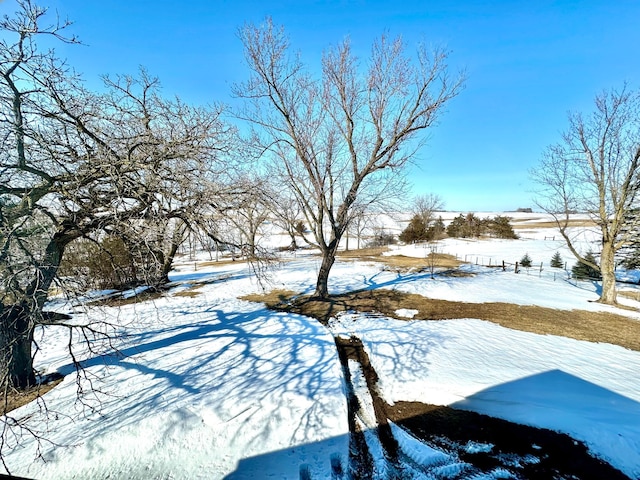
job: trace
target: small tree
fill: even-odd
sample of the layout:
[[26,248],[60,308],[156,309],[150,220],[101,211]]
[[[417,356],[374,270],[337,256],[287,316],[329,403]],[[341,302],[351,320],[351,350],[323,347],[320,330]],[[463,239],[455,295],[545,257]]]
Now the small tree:
[[580,280],[587,279],[591,279],[600,280],[602,277],[600,270],[593,267],[593,265],[598,265],[598,263],[593,252],[590,251],[584,256],[585,262],[579,261],[572,267],[572,274],[573,278]]
[[367,244],[367,247],[381,247],[398,243],[395,237],[392,233],[386,232],[384,228],[376,228],[373,236]]
[[550,262],[550,266],[553,268],[563,268],[564,266],[564,262],[559,252],[555,252],[555,253],[552,257]]
[[616,255],[620,265],[627,269],[631,270],[640,268],[640,208],[634,207],[626,211],[624,218],[622,232],[626,240],[623,245],[619,250]]
[[521,258],[520,263],[521,266],[527,268],[531,267],[532,265],[532,261],[528,253],[524,253],[526,254]]
[[269,194],[270,202],[267,202],[275,224],[289,235],[290,241],[289,249],[296,250],[298,247],[297,236],[303,236],[305,230],[304,222],[300,219],[302,212],[297,201],[294,196],[288,195],[286,191],[281,191],[271,186]]
[[464,225],[465,219],[464,221],[464,217],[461,213],[460,215],[456,217],[451,221],[446,230],[447,235],[451,237],[455,237],[455,238],[463,236]]

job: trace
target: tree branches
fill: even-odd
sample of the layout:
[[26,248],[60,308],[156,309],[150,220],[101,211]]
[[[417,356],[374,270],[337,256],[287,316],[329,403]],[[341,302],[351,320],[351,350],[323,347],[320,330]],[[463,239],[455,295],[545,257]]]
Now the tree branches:
[[298,56],[290,53],[288,40],[283,31],[268,18],[262,26],[247,25],[239,32],[245,48],[245,59],[251,73],[248,81],[235,87],[234,94],[246,100],[245,108],[237,113],[239,117],[252,123],[255,128],[253,138],[258,151],[267,155],[272,160],[273,170],[296,198],[324,257],[316,293],[326,297],[326,276],[332,264],[338,244],[348,225],[352,211],[362,196],[382,198],[388,184],[396,180],[389,173],[400,172],[421,144],[417,133],[432,126],[446,103],[460,93],[464,80],[462,73],[451,80],[447,72],[446,53],[438,50],[430,53],[421,45],[415,58],[407,55],[402,39],[389,40],[385,35],[374,43],[371,55],[364,70],[353,53],[348,40],[325,52],[322,58],[322,78],[314,79],[306,71]]
[[[615,303],[616,299],[614,267],[616,254],[628,241],[628,232],[633,230],[624,225],[629,210],[635,206],[639,187],[640,159],[640,92],[631,91],[625,86],[620,90],[604,91],[595,98],[595,109],[590,115],[574,114],[569,115],[569,126],[560,143],[548,147],[538,168],[531,173],[539,187],[537,204],[542,208],[553,215],[568,246],[578,261],[601,272],[603,279],[603,290],[600,301],[607,303]],[[600,254],[600,265],[589,258],[575,246],[569,231],[569,214],[577,212],[586,213],[598,228],[602,239],[602,250]]]

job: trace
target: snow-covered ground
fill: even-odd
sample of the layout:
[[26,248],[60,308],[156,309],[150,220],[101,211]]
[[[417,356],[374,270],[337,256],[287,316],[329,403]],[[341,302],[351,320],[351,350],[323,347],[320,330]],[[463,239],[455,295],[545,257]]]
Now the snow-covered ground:
[[[389,403],[406,400],[453,406],[566,433],[586,443],[593,453],[634,478],[640,478],[640,353],[620,347],[515,331],[475,319],[432,322],[402,321],[356,314],[340,315],[330,331],[313,320],[297,315],[273,312],[237,297],[263,290],[246,265],[240,263],[194,268],[192,261],[176,269],[170,278],[184,286],[158,300],[119,307],[84,307],[60,303],[57,310],[74,312],[74,322],[106,320],[124,335],[115,342],[118,354],[108,348],[84,354],[86,377],[79,385],[100,391],[80,403],[75,400],[78,386],[67,348],[69,330],[51,325],[38,330],[37,369],[66,374],[65,380],[45,396],[48,415],[34,402],[11,413],[48,440],[40,445],[42,459],[36,459],[37,443],[27,434],[3,446],[7,464],[14,474],[35,478],[185,479],[200,478],[300,478],[300,471],[309,472],[311,479],[331,478],[331,463],[347,464],[349,440],[343,375],[333,340],[333,333],[356,334],[362,339],[380,379],[380,392]],[[533,231],[528,237],[512,241],[444,241],[437,249],[463,258],[472,254],[510,263],[528,253],[535,263],[544,262],[542,273],[537,267],[520,273],[473,265],[463,266],[475,276],[431,278],[428,273],[396,273],[372,262],[337,261],[329,280],[333,293],[359,288],[394,288],[431,297],[472,302],[500,301],[568,309],[607,310],[638,318],[636,313],[595,304],[597,284],[568,280],[564,272],[547,267],[555,250],[573,264],[552,232]],[[274,270],[266,289],[281,288],[311,293],[320,260],[307,254],[292,259]],[[424,256],[424,247],[403,247],[394,253]],[[420,457],[411,438],[400,438]],[[186,288],[198,284],[191,297],[184,295]]]

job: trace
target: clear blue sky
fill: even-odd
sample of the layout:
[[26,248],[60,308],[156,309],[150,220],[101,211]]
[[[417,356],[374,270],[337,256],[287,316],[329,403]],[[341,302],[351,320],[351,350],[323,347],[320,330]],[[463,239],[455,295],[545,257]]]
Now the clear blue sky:
[[[466,69],[468,76],[466,89],[450,105],[409,173],[415,193],[439,193],[449,210],[496,211],[532,206],[528,170],[535,166],[546,146],[559,140],[568,111],[591,111],[594,95],[606,88],[619,87],[626,81],[634,88],[640,87],[640,1],[617,0],[589,1],[452,1],[292,1],[204,0],[179,2],[162,0],[53,0],[39,2],[75,22],[71,29],[87,45],[57,48],[91,84],[97,84],[99,74],[135,73],[141,65],[160,78],[165,95],[177,95],[190,103],[231,102],[230,85],[247,78],[237,31],[245,22],[260,23],[268,14],[289,33],[292,44],[309,64],[317,67],[322,50],[349,35],[353,48],[365,58],[373,39],[384,32],[402,36],[411,45],[423,40],[450,49],[450,65],[453,70]],[[15,12],[15,0],[0,1],[0,14]]]

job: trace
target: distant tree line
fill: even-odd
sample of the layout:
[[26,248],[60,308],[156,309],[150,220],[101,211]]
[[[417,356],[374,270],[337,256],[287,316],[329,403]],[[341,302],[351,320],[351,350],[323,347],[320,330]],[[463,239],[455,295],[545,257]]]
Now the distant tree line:
[[462,214],[454,218],[446,228],[443,221],[442,217],[425,221],[424,215],[414,214],[407,227],[399,234],[399,240],[405,243],[411,243],[438,240],[447,236],[457,238],[478,238],[483,236],[504,239],[514,239],[518,238],[511,225],[509,217],[498,215],[494,217],[481,219],[472,213]]
[[447,233],[450,237],[467,238],[476,238],[486,236],[503,239],[514,239],[518,238],[511,225],[509,217],[498,215],[492,218],[487,217],[482,219],[471,213],[465,215],[461,214],[453,219],[447,228]]

